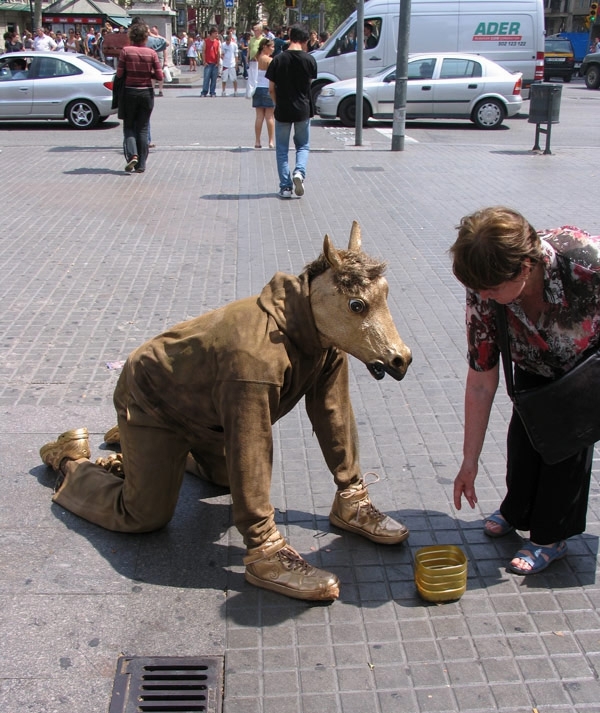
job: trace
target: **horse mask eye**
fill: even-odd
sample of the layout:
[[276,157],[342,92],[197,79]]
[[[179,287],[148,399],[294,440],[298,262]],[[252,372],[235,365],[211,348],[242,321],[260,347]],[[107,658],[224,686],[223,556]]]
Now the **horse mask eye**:
[[364,311],[366,307],[366,305],[364,301],[360,299],[350,299],[348,303],[351,311],[355,313],[360,313]]

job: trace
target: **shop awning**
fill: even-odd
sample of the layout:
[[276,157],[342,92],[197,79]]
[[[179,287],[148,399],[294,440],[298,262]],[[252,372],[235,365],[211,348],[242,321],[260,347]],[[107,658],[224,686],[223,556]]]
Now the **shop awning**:
[[108,20],[114,25],[118,25],[124,27],[129,27],[131,23],[132,19],[128,17],[116,17],[108,16]]
[[31,12],[32,6],[28,3],[18,3],[0,2],[0,10],[4,11],[27,12]]

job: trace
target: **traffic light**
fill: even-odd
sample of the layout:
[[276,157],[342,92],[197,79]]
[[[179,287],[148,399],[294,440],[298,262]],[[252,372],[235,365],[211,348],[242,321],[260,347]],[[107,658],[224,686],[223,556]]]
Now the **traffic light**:
[[288,8],[295,8],[296,6],[296,0],[285,0],[285,6]]
[[589,18],[590,24],[594,24],[596,22],[597,16],[598,7],[598,3],[594,2],[595,3],[591,3],[590,7]]

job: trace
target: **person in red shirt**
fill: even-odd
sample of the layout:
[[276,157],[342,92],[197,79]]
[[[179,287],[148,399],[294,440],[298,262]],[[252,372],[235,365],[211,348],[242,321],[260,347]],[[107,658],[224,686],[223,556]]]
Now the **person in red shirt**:
[[145,23],[140,21],[132,23],[128,33],[131,44],[123,48],[120,54],[116,74],[117,78],[124,78],[125,86],[122,103],[119,109],[119,117],[123,119],[124,151],[126,160],[125,171],[140,173],[145,171],[148,152],[148,139],[149,123],[154,104],[154,93],[153,84],[155,80],[159,81],[163,80],[163,72],[156,51],[146,46],[149,30]]
[[201,96],[205,97],[210,93],[211,98],[216,96],[216,87],[218,75],[218,69],[221,52],[221,44],[218,38],[218,31],[216,27],[210,27],[209,35],[205,40],[204,44],[203,59],[204,68],[203,87]]

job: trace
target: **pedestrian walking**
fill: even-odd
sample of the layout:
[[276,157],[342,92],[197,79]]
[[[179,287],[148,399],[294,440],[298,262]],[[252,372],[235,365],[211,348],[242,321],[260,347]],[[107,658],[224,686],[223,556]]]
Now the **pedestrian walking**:
[[[309,149],[310,119],[315,114],[311,94],[311,82],[317,75],[317,63],[313,56],[305,52],[309,34],[300,26],[292,26],[289,34],[290,40],[288,49],[273,58],[266,71],[271,96],[275,104],[275,129],[276,155],[279,180],[279,198],[293,198],[292,188],[298,198],[304,194],[304,185]],[[289,143],[292,130],[296,153],[293,175],[289,165]]]
[[163,80],[163,73],[156,51],[146,46],[149,34],[148,26],[140,21],[131,24],[128,32],[130,44],[121,50],[116,73],[116,78],[124,78],[125,87],[122,100],[123,104],[119,106],[119,117],[123,119],[124,151],[126,162],[125,171],[140,173],[145,172],[149,141],[148,136],[150,118],[154,104],[154,80]]

